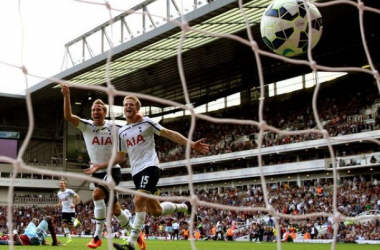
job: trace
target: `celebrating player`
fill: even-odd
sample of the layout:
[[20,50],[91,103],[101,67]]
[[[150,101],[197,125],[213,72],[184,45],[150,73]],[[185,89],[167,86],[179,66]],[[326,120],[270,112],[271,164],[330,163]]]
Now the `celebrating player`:
[[62,207],[61,217],[62,225],[63,228],[67,238],[67,243],[72,243],[71,235],[70,232],[74,230],[76,226],[81,223],[76,219],[75,209],[75,205],[79,203],[80,199],[79,195],[77,194],[71,189],[66,188],[67,184],[66,180],[65,179],[61,179],[59,183],[60,190],[57,195],[59,199],[59,203],[55,206],[60,207]]
[[[129,157],[133,179],[135,186],[138,191],[150,194],[158,194],[157,184],[160,176],[160,171],[158,157],[155,149],[154,134],[165,137],[181,145],[185,145],[189,140],[177,132],[166,129],[146,116],[137,121],[135,118],[136,114],[140,111],[141,104],[138,98],[133,96],[126,96],[123,103],[127,124],[120,128],[118,133],[119,137],[118,151],[115,158],[115,163],[119,163],[123,161],[127,153]],[[114,247],[119,250],[127,249],[134,250],[137,241],[141,247],[139,235],[146,218],[146,211],[155,217],[176,212],[180,212],[191,213],[191,205],[189,201],[182,204],[175,204],[171,202],[165,202],[161,203],[157,200],[135,195],[134,199],[135,211],[135,217],[130,237],[127,243],[121,245],[114,242]],[[202,139],[195,142],[191,141],[190,144],[192,148],[202,153],[207,153],[209,150],[209,145],[204,143]],[[97,167],[101,168],[108,165],[108,161]]]
[[[107,109],[103,101],[99,99],[95,100],[91,108],[91,114],[92,120],[83,119],[75,115],[73,116],[70,101],[70,92],[67,85],[62,85],[61,91],[64,97],[64,117],[75,127],[79,128],[82,132],[89,155],[91,161],[90,168],[85,169],[84,173],[103,180],[107,180],[107,165],[100,167],[96,165],[110,160],[114,143],[113,136],[113,126],[118,126],[111,121],[105,119],[107,113]],[[102,184],[95,183],[95,188],[92,194],[92,196],[94,203],[94,214],[96,222],[96,228],[93,238],[90,243],[86,246],[94,249],[102,245],[101,238],[106,216],[106,206],[109,200],[109,191],[108,187]],[[129,229],[131,227],[129,219],[125,213],[121,209],[120,203],[115,195],[113,207],[113,214],[122,227]],[[116,164],[112,166],[112,178],[116,185],[118,185],[121,179],[121,172],[120,165]]]

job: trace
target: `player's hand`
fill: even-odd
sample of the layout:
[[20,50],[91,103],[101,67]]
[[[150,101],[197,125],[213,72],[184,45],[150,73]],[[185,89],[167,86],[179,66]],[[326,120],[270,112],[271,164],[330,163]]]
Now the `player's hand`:
[[206,140],[204,138],[199,140],[194,143],[193,148],[194,149],[204,154],[208,152],[209,152],[210,149],[210,145],[202,142]]
[[75,206],[73,202],[71,205],[71,208],[75,208]]
[[94,164],[90,164],[92,165],[92,167],[85,169],[84,168],[84,173],[88,175],[95,173],[98,169],[98,165]]
[[139,111],[134,115],[133,119],[132,117],[133,123],[135,123],[141,121],[143,117],[143,115],[141,111]]
[[66,84],[62,84],[61,87],[61,93],[65,96],[70,96],[70,92],[69,88]]

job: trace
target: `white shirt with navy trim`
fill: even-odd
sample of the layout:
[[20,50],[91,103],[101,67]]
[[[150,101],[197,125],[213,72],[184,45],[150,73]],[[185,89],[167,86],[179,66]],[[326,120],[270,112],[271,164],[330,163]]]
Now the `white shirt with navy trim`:
[[78,195],[71,189],[66,189],[63,191],[60,190],[57,195],[62,205],[62,212],[65,213],[71,213],[75,212],[75,208],[72,208],[71,206],[74,202],[74,198]]
[[132,124],[127,124],[120,128],[118,134],[118,151],[128,153],[130,164],[131,166],[132,176],[140,172],[144,169],[151,166],[155,166],[159,167],[159,162],[155,147],[154,134],[160,135],[160,133],[164,128],[159,124],[148,117],[143,117],[141,122],[136,123]]
[[[82,131],[86,146],[90,159],[92,163],[101,164],[110,161],[112,155],[114,142],[113,133],[114,129],[117,134],[117,131],[120,126],[116,124],[112,121],[106,120],[102,126],[98,126],[94,125],[93,120],[81,119],[79,124],[78,128]],[[108,171],[106,167],[97,171],[99,173]],[[116,165],[112,168],[120,168],[120,165]],[[116,125],[116,129],[112,128]]]

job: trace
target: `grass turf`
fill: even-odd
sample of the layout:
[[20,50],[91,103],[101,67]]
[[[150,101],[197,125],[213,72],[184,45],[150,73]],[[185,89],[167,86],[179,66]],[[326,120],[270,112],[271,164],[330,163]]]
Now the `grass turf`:
[[[203,241],[196,241],[195,245],[198,250],[272,250],[277,250],[277,243],[263,243],[241,242]],[[192,250],[190,241],[173,241],[151,240],[147,240],[147,250]],[[73,238],[73,243],[68,244],[65,246],[56,247],[50,246],[15,246],[14,249],[21,250],[31,250],[54,249],[59,248],[63,250],[92,250],[86,247],[86,243],[90,242],[91,238]],[[296,243],[284,243],[280,245],[282,250],[331,250],[331,244],[318,244]],[[379,245],[363,245],[344,243],[346,244],[336,244],[336,250],[375,250],[379,249]],[[104,250],[108,249],[108,244],[107,240],[103,239],[102,246],[96,249],[100,250]],[[65,238],[58,238],[63,243],[67,242]],[[114,242],[121,243],[121,239],[114,239]],[[0,249],[7,249],[10,247],[4,246],[0,246]],[[139,250],[138,246],[135,250]],[[51,242],[51,239],[47,239]]]

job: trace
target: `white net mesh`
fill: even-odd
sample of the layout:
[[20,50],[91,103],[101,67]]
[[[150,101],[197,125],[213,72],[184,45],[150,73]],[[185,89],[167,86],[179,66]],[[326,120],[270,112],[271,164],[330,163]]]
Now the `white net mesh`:
[[[351,5],[356,8],[359,13],[359,20],[363,46],[369,65],[368,69],[352,67],[337,67],[333,68],[318,64],[309,48],[307,55],[307,60],[292,59],[279,56],[260,49],[252,36],[250,27],[250,20],[245,18],[248,36],[248,40],[238,36],[227,34],[220,34],[196,29],[188,25],[182,14],[180,23],[174,19],[170,21],[182,29],[182,35],[179,41],[177,58],[184,96],[187,103],[178,103],[152,96],[116,90],[109,79],[108,75],[112,52],[112,45],[109,51],[106,73],[107,87],[97,86],[86,86],[50,78],[42,77],[28,71],[28,65],[23,66],[14,65],[4,62],[0,63],[20,70],[20,74],[24,74],[26,85],[28,85],[28,77],[32,76],[42,79],[48,79],[59,84],[67,84],[72,88],[103,91],[108,94],[108,103],[112,108],[115,96],[135,95],[143,100],[149,100],[190,111],[191,119],[188,138],[192,140],[195,131],[196,119],[201,119],[213,123],[245,125],[251,125],[259,128],[258,147],[258,162],[264,199],[265,207],[246,207],[228,206],[209,202],[201,201],[194,191],[192,168],[190,161],[190,153],[191,149],[188,144],[185,151],[187,166],[190,195],[187,199],[192,202],[193,208],[190,220],[190,236],[194,229],[194,216],[198,206],[239,211],[263,211],[273,216],[277,232],[282,231],[278,222],[279,218],[299,220],[315,217],[332,217],[334,222],[334,232],[333,239],[337,238],[339,222],[349,220],[359,220],[363,218],[348,218],[340,213],[337,206],[337,167],[332,143],[343,139],[330,136],[321,123],[317,107],[317,100],[320,86],[318,80],[318,71],[359,72],[372,75],[376,81],[378,87],[380,88],[380,76],[373,63],[367,45],[363,17],[366,12],[380,14],[380,10],[369,7],[362,1],[347,1],[341,0],[322,3],[313,3],[319,8],[327,8],[333,5]],[[206,115],[195,113],[188,94],[186,80],[182,64],[182,46],[188,32],[193,32],[215,37],[231,39],[251,48],[257,63],[261,89],[258,116],[258,121],[233,119],[216,118]],[[333,213],[320,212],[302,215],[288,215],[275,210],[269,202],[268,191],[264,174],[261,153],[264,131],[269,131],[283,135],[295,135],[311,133],[321,134],[326,140],[332,158],[334,187],[333,192]],[[265,83],[261,63],[261,57],[268,57],[294,64],[309,66],[315,75],[316,86],[312,101],[312,105],[315,120],[317,124],[317,129],[310,129],[298,131],[286,131],[267,125],[263,114],[265,105],[264,100],[264,87]],[[34,173],[45,174],[95,182],[101,182],[97,179],[79,174],[51,171],[26,165],[22,159],[27,147],[31,140],[33,131],[35,127],[34,123],[33,108],[29,89],[26,89],[26,96],[29,124],[29,129],[26,137],[19,151],[18,158],[14,159],[8,157],[0,156],[0,161],[9,163],[13,165],[13,174],[8,195],[9,208],[13,206],[14,188],[14,181],[19,171],[29,171]],[[110,178],[107,182],[102,182],[110,188],[111,192],[111,200],[109,204],[113,204],[113,194],[117,191],[121,193],[136,194],[134,190],[123,189],[114,185]],[[94,3],[90,1],[77,1],[83,4],[93,4],[102,5],[111,14],[111,10],[120,11],[126,10],[113,9],[109,3]],[[112,209],[107,209],[107,230],[111,236],[111,225]],[[7,218],[10,232],[12,231],[13,221],[12,209],[8,209]],[[155,197],[162,200],[176,201],[185,197]],[[365,140],[380,145],[379,140],[364,137],[357,140]],[[281,250],[281,234],[277,233],[277,248]],[[241,15],[245,17],[245,11],[243,7],[243,1],[238,1],[241,9]],[[195,242],[191,241],[191,249],[197,249]],[[330,247],[335,250],[336,244],[335,239]],[[107,248],[112,249],[112,244],[110,240]],[[157,16],[151,13],[153,17],[166,18],[165,16]],[[108,176],[111,176],[111,168],[108,168]],[[23,54],[23,46],[21,46],[21,54]],[[136,14],[145,14],[137,11]],[[15,248],[11,244],[10,249]]]

